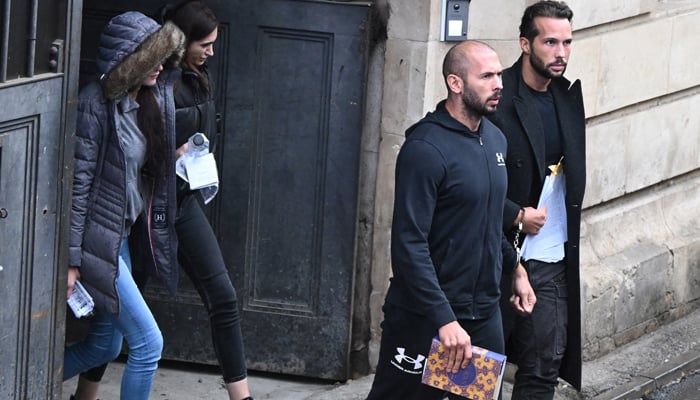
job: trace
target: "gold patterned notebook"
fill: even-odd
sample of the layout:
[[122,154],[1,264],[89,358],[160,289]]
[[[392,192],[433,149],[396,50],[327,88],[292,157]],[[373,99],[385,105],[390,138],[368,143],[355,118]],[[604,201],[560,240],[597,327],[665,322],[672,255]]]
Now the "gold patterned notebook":
[[438,339],[434,337],[422,377],[422,383],[473,400],[490,400],[497,399],[499,394],[506,363],[506,356],[472,345],[472,359],[468,366],[455,373],[445,371],[445,365],[447,361],[444,348]]

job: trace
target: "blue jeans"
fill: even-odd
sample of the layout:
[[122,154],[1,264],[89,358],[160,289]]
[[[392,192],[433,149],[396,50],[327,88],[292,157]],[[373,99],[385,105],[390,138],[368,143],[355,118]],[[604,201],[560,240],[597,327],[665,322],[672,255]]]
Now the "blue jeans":
[[81,342],[66,348],[64,356],[64,380],[69,379],[79,373],[112,360],[119,355],[123,339],[125,339],[129,347],[128,357],[121,384],[121,400],[148,400],[153,380],[161,354],[163,345],[162,335],[151,312],[147,306],[131,275],[131,261],[126,237],[122,242],[119,257],[119,274],[116,284],[119,298],[120,314],[114,315],[100,312],[93,317],[87,337]]
[[[213,346],[222,371],[225,384],[237,382],[246,378],[247,374],[241,328],[241,322],[236,292],[233,286],[216,237],[204,212],[199,192],[193,192],[181,195],[175,226],[178,238],[178,257],[181,266],[196,288],[209,315]],[[93,382],[100,382],[108,365],[104,364],[81,374],[81,377]],[[148,277],[142,274],[136,277],[137,284],[143,289]]]

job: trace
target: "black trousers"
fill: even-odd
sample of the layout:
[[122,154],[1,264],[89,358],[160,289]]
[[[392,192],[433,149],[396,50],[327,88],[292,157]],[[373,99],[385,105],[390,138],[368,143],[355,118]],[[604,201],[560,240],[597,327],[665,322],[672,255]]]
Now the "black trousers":
[[530,282],[537,297],[537,301],[532,314],[528,316],[516,316],[508,347],[516,352],[518,369],[515,376],[512,400],[552,400],[558,381],[559,369],[566,348],[567,332],[567,298],[566,265],[564,261],[556,263],[545,263],[532,260],[525,263]]
[[[428,355],[433,337],[439,333],[425,317],[388,304],[384,308],[384,320],[382,324],[382,333],[379,358],[376,372],[368,400],[440,400],[445,398],[465,400],[461,396],[449,395],[443,391],[425,385],[421,383],[424,361]],[[500,309],[496,306],[493,314],[488,319],[474,320],[459,320],[460,324],[471,337],[472,344],[500,353],[504,352],[503,338]]]
[[[237,296],[231,281],[216,237],[203,210],[201,198],[197,192],[191,192],[180,199],[176,224],[176,230],[178,238],[178,261],[198,292],[209,315],[213,345],[223,376],[224,383],[229,383],[239,381],[247,377],[244,349],[241,330]],[[106,364],[81,374],[85,378],[94,382],[100,382],[106,368]],[[145,283],[146,277],[139,275],[137,282],[141,288]]]

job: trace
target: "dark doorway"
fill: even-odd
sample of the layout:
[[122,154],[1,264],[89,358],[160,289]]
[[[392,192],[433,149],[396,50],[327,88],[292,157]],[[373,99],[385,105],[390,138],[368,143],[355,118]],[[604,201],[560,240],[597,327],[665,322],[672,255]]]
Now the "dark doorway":
[[[348,378],[354,266],[360,146],[370,3],[286,0],[212,0],[208,2],[222,22],[211,68],[216,83],[218,107],[222,114],[222,133],[217,150],[221,185],[218,197],[208,208],[242,307],[243,328],[249,369],[334,379]],[[172,300],[160,286],[152,283],[147,290],[147,297],[167,341],[163,358],[215,364],[207,317],[197,293],[183,275],[178,297]],[[132,0],[109,5],[97,0],[84,1],[82,71],[91,74],[98,32],[110,17],[129,8],[151,14],[164,3],[156,0]]]

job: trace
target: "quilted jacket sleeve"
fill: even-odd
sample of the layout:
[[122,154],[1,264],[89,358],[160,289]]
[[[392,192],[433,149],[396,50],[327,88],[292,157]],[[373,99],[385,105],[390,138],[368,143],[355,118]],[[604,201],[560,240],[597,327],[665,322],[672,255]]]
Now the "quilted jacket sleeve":
[[72,190],[71,227],[69,249],[69,265],[75,267],[81,267],[81,249],[90,201],[90,195],[99,161],[104,119],[98,111],[96,102],[81,99],[78,106],[78,118],[77,122],[74,161],[74,176]]

